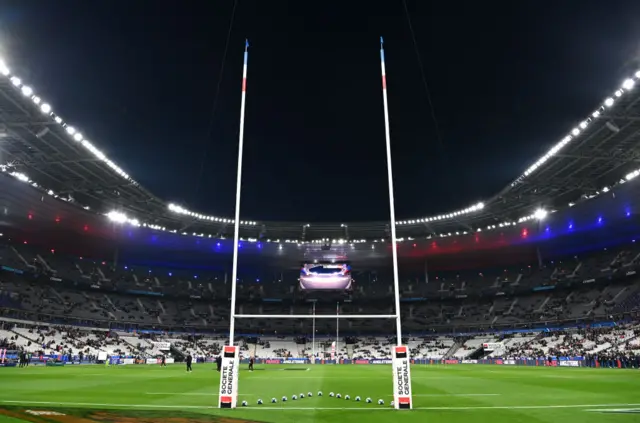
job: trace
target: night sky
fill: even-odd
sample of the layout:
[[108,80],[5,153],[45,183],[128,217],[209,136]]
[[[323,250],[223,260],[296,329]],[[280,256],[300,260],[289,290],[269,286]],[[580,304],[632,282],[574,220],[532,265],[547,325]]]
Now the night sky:
[[517,176],[538,156],[560,139],[637,68],[640,49],[640,1],[591,1],[503,2],[406,0],[414,32],[410,30],[402,0],[328,1],[238,0],[232,20],[233,0],[165,1],[20,0],[0,2],[0,51],[11,68],[60,114],[133,176],[160,197],[197,211],[220,216],[232,216],[234,207],[242,61],[245,37],[250,39],[242,209],[243,218],[259,220],[341,221],[389,219],[380,74],[379,37],[385,36],[397,219],[423,216],[464,207],[491,196]]

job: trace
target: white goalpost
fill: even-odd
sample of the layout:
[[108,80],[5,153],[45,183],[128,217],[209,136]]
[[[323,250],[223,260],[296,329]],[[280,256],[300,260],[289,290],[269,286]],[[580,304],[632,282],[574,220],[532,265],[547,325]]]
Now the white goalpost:
[[235,209],[233,247],[230,325],[229,344],[223,348],[219,397],[219,408],[236,408],[238,391],[239,348],[234,344],[235,330],[235,319],[315,319],[336,319],[337,323],[342,319],[395,319],[397,344],[392,350],[393,354],[392,366],[393,376],[394,408],[399,409],[412,409],[412,403],[409,350],[407,346],[402,346],[402,337],[400,307],[399,282],[395,210],[388,107],[385,61],[383,38],[380,37],[380,48],[383,106],[385,126],[385,135],[390,214],[390,220],[395,308],[395,314],[346,315],[342,314],[328,315],[305,314],[301,315],[270,315],[236,314],[237,275],[242,173],[244,138],[244,119],[246,95],[248,54],[249,42],[245,43],[240,120]]

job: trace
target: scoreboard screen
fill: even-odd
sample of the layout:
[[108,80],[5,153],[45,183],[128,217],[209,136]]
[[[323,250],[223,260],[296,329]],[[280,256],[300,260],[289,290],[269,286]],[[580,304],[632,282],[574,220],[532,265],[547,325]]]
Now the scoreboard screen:
[[301,289],[308,290],[346,290],[351,288],[352,281],[351,272],[351,267],[346,263],[304,263],[301,269],[299,281]]

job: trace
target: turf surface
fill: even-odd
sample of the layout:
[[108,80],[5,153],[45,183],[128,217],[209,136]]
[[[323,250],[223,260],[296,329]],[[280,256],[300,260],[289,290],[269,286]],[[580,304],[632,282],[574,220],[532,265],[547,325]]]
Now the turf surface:
[[[212,421],[227,422],[244,420],[266,422],[363,422],[370,423],[395,421],[440,423],[483,421],[495,423],[534,422],[590,423],[640,421],[640,371],[617,369],[519,367],[480,365],[418,366],[412,367],[414,404],[414,411],[395,411],[388,405],[392,398],[391,367],[384,365],[302,366],[300,371],[286,370],[292,366],[265,366],[253,372],[240,371],[240,400],[248,401],[249,407],[223,411],[217,409],[218,374],[211,365],[195,365],[193,373],[185,373],[183,365],[157,366],[86,366],[10,368],[0,368],[0,410],[0,422],[24,418],[26,410],[55,411],[68,415],[64,418],[41,417],[40,421],[75,423],[95,421],[123,421],[113,416],[129,416],[124,420],[131,423],[171,420],[178,422]],[[314,397],[291,401],[291,395],[312,392]],[[330,398],[331,391],[342,394],[343,399]],[[374,400],[373,405],[363,402],[368,396]],[[377,405],[377,399],[385,399],[385,406]],[[260,406],[255,403],[260,398],[266,403]],[[279,399],[276,404],[269,403],[272,397]],[[287,396],[289,401],[282,403],[281,396]],[[362,402],[353,401],[356,396],[362,397]],[[351,396],[350,402],[344,399],[346,393]],[[319,398],[317,392],[322,391],[324,395]]]

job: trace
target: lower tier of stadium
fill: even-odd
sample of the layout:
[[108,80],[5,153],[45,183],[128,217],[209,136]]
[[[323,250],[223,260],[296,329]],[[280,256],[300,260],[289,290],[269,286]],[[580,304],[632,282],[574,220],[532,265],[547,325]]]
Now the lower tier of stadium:
[[[640,244],[629,243],[580,255],[563,257],[535,265],[515,265],[493,268],[425,274],[401,273],[400,295],[403,332],[410,334],[466,332],[476,330],[546,327],[556,326],[564,322],[588,324],[601,321],[622,320],[640,310],[640,278],[636,275],[640,264]],[[9,243],[0,245],[0,317],[106,329],[139,330],[152,329],[176,332],[219,334],[228,332],[230,314],[229,301],[231,285],[223,272],[189,272],[150,266],[117,265]],[[337,301],[339,314],[393,314],[392,276],[381,272],[360,271],[355,277],[354,289],[347,292],[321,294],[299,290],[294,277],[283,281],[280,275],[241,279],[237,282],[238,314],[312,314],[311,300],[316,299],[315,314],[335,314]],[[275,333],[308,336],[312,333],[312,320],[244,319],[237,322],[238,333],[266,335]],[[382,335],[394,332],[394,321],[374,321],[360,319],[341,322],[341,334]],[[323,336],[336,333],[335,320],[323,319],[315,323],[316,334]]]
[[[425,361],[456,361],[502,359],[545,359],[549,357],[580,357],[585,360],[604,359],[619,361],[635,361],[640,355],[640,325],[636,320],[627,322],[611,322],[594,327],[572,328],[561,330],[546,329],[533,332],[521,331],[517,333],[488,333],[474,335],[407,337],[402,342],[409,347],[413,359]],[[31,326],[4,320],[0,332],[0,350],[15,354],[20,351],[31,354],[33,363],[43,364],[46,360],[38,357],[54,358],[68,362],[96,363],[104,361],[104,356],[116,355],[133,359],[137,362],[155,361],[158,357],[166,356],[180,362],[190,355],[200,362],[213,362],[228,339],[223,336],[209,337],[201,335],[104,331],[58,326]],[[395,339],[380,337],[350,337],[310,339],[266,336],[262,337],[243,337],[238,340],[241,358],[255,357],[262,362],[277,362],[288,360],[304,363],[332,360],[357,363],[390,359]],[[331,344],[337,340],[337,348]]]

